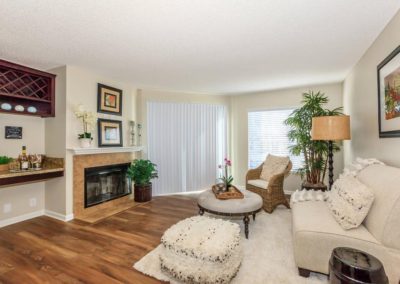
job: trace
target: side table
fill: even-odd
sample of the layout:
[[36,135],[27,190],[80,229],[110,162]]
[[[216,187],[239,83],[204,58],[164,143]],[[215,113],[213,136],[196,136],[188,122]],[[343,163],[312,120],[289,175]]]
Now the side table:
[[377,258],[365,252],[355,249],[344,247],[338,247],[333,250],[331,256],[329,263],[329,275],[331,284],[350,284],[373,283],[386,284],[388,283],[388,279],[381,262]]

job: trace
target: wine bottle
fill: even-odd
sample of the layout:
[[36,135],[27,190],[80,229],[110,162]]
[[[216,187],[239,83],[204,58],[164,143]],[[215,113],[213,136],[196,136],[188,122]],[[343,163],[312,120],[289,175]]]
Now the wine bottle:
[[21,164],[21,170],[28,170],[29,168],[29,162],[28,158],[26,154],[26,146],[22,146],[22,152],[20,166]]

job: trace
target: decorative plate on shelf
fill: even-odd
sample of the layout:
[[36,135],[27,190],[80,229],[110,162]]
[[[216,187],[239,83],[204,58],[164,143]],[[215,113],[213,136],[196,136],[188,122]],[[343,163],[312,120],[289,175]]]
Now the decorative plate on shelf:
[[7,103],[2,103],[1,105],[1,109],[6,110],[8,111],[12,109],[12,108],[11,104]]
[[14,109],[19,112],[22,112],[26,109],[21,105],[17,105],[17,107],[16,105]]
[[31,113],[36,113],[37,112],[37,108],[33,106],[29,106],[27,109],[28,112]]

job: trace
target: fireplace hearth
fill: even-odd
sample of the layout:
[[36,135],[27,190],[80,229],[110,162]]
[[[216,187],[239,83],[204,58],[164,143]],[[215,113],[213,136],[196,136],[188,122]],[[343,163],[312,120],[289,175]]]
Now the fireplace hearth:
[[85,168],[85,184],[84,188],[85,202],[85,208],[100,204],[112,200],[128,195],[132,192],[130,179],[127,176],[127,170],[130,164],[126,162],[126,164],[109,165],[105,166]]

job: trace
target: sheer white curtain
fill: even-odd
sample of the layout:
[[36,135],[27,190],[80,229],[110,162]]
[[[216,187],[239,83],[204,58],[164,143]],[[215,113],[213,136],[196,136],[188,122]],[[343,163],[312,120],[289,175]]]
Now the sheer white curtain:
[[148,158],[158,166],[159,178],[153,181],[153,195],[159,195],[200,190],[207,188],[214,184],[218,174],[217,167],[224,159],[226,152],[227,111],[225,106],[216,105],[158,102],[147,102],[148,137]]

